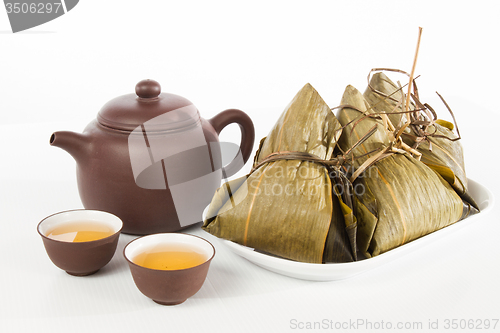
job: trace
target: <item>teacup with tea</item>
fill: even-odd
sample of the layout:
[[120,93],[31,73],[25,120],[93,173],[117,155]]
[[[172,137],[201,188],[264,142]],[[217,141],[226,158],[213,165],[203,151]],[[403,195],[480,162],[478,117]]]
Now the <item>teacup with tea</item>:
[[106,265],[111,259],[116,251],[119,235],[123,225],[121,219],[110,213],[102,211],[81,209],[61,212],[50,216],[42,220],[38,225],[37,229],[42,238],[46,250],[49,257],[56,266],[64,270],[70,275],[81,276],[93,274]]
[[144,295],[163,305],[173,305],[180,304],[200,290],[206,278],[210,263],[216,253],[212,244],[203,238],[192,235],[180,233],[160,233],[137,238],[129,243],[124,250],[124,256],[128,262],[135,284]]

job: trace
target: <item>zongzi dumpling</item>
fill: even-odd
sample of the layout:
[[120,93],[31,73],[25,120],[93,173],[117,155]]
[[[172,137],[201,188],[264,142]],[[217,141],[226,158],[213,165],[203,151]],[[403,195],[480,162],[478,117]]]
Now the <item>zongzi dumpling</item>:
[[[470,195],[467,188],[467,179],[465,171],[463,148],[459,140],[453,141],[449,139],[456,139],[457,137],[453,130],[453,125],[445,121],[438,120],[427,128],[425,132],[433,134],[427,136],[416,145],[416,140],[421,134],[417,133],[417,126],[410,126],[402,136],[404,142],[411,146],[417,146],[416,149],[422,154],[421,161],[441,175],[457,192],[460,196],[478,210],[477,205],[474,200]],[[397,103],[403,99],[403,92],[384,73],[380,72],[373,75],[370,81],[370,86],[364,91],[364,96],[371,106],[373,112],[390,112],[389,117],[395,126],[401,121],[405,123],[407,115],[400,113],[396,113],[402,111],[402,106]],[[415,106],[412,104],[409,110],[415,110]]]
[[[301,160],[277,160],[263,163],[270,154],[284,152],[305,152],[326,160],[331,158],[341,132],[339,123],[332,112],[317,92],[310,84],[306,84],[286,108],[266,138],[262,140],[254,162],[255,170],[246,177],[224,185],[216,193],[209,208],[209,214],[203,225],[203,229],[216,236],[277,256],[302,262],[319,263],[326,261],[346,262],[354,260],[344,221],[344,215],[349,216],[349,207],[341,205],[333,191],[328,169],[323,165],[313,162]],[[349,221],[351,231],[355,226],[355,221],[353,217]]]
[[[396,150],[375,162],[356,178],[353,184],[354,208],[357,221],[357,244],[360,251],[367,257],[376,256],[427,234],[456,222],[468,214],[469,205],[464,206],[462,200],[440,175],[403,150]],[[352,147],[367,130],[377,124],[377,134],[368,138],[352,152],[356,156],[365,156],[353,161],[352,169],[356,170],[368,159],[378,153],[372,150],[386,148],[388,143],[393,144],[391,137],[380,119],[366,116],[370,107],[361,93],[351,86],[347,86],[341,104],[354,106],[341,108],[336,116],[345,128],[339,141],[340,148],[345,151]]]

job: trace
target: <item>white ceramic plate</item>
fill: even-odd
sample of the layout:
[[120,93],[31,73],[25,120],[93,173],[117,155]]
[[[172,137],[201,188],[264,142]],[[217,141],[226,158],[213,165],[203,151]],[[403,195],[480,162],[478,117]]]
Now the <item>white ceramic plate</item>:
[[312,264],[283,259],[257,252],[250,248],[225,240],[221,240],[231,251],[259,266],[274,272],[287,276],[300,279],[319,281],[328,281],[344,279],[369,270],[399,258],[408,253],[418,249],[443,237],[463,227],[472,223],[490,212],[494,204],[494,197],[491,191],[484,186],[474,181],[469,179],[469,190],[472,196],[476,201],[481,211],[480,213],[467,218],[454,224],[408,243],[397,248],[372,258],[356,262],[335,264]]

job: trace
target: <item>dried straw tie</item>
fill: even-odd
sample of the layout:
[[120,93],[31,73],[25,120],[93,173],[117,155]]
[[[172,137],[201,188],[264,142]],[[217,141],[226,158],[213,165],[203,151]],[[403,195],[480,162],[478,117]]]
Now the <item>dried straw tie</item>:
[[[345,164],[348,161],[352,161],[378,151],[378,153],[371,157],[360,166],[350,178],[349,181],[352,183],[364,170],[378,161],[394,153],[401,153],[401,151],[392,146],[382,149],[373,150],[365,154],[357,156],[352,156],[352,151],[361,144],[375,132],[377,128],[376,124],[346,152],[342,155],[338,155],[331,159],[327,160],[310,153],[297,151],[284,151],[272,153],[267,156],[253,167],[250,173],[252,173],[264,164],[280,160],[299,160],[319,163],[329,169],[334,169],[339,171],[341,166]],[[343,172],[338,174],[344,176]],[[341,130],[346,127],[344,126]]]

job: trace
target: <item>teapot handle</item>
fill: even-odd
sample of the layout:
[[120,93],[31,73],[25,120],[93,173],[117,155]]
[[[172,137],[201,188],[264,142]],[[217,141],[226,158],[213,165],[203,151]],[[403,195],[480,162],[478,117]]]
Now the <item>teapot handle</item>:
[[232,123],[235,123],[239,125],[241,132],[240,150],[243,161],[242,164],[238,153],[236,156],[228,165],[223,168],[223,175],[225,179],[233,175],[240,170],[250,157],[253,148],[255,137],[255,132],[253,123],[250,117],[242,111],[237,109],[229,109],[219,113],[214,117],[208,120],[218,134],[219,135],[223,128]]

